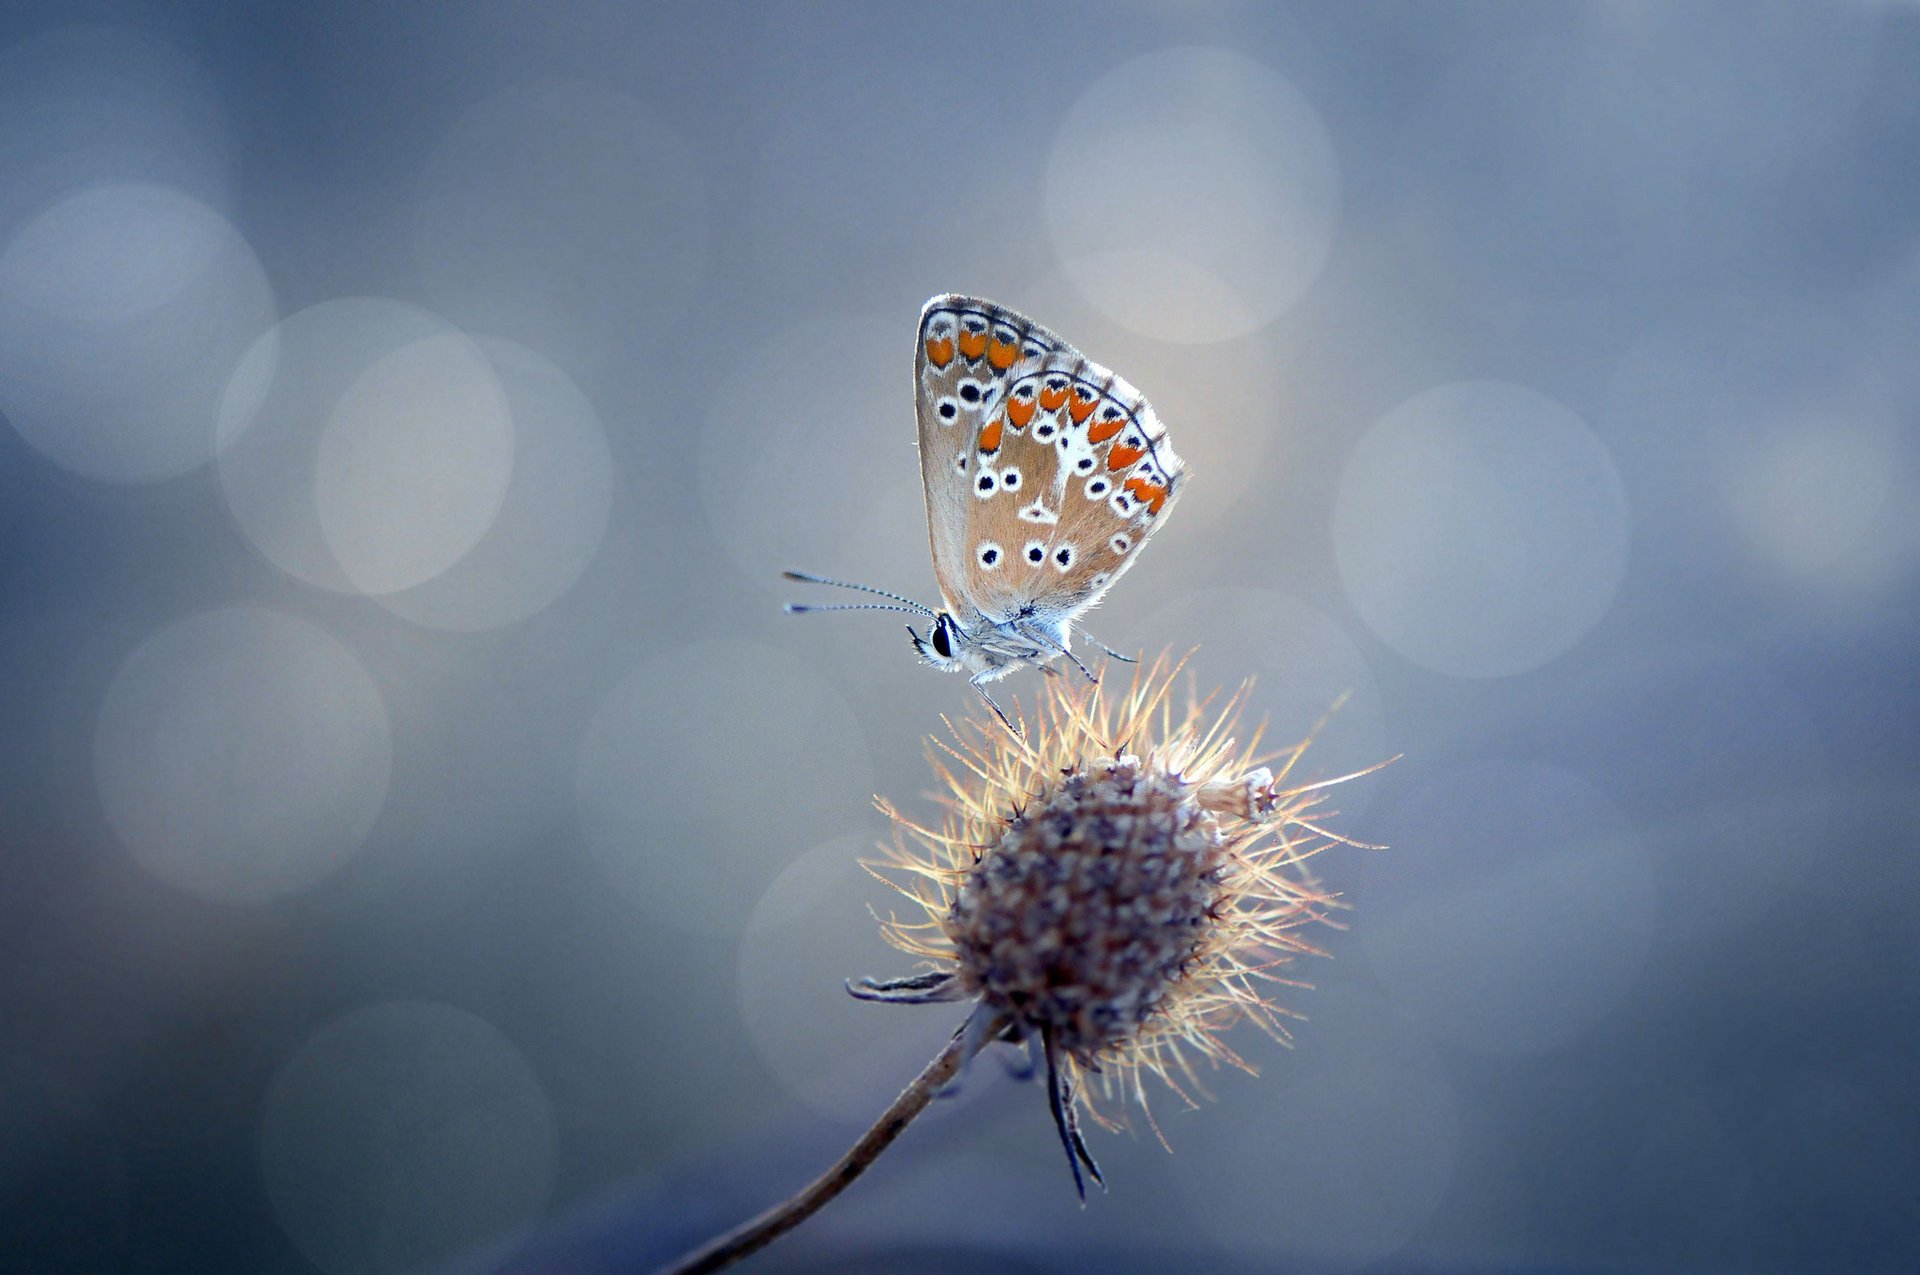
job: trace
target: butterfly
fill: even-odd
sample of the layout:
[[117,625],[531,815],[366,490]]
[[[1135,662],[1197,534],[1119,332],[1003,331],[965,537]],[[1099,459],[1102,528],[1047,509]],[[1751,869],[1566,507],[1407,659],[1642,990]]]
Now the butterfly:
[[932,668],[969,673],[971,685],[1002,722],[1013,728],[984,685],[1029,665],[1041,667],[1063,655],[1091,680],[1098,680],[1070,649],[1072,627],[1130,566],[1184,489],[1188,469],[1167,441],[1165,427],[1137,389],[1025,316],[980,298],[949,294],[932,297],[920,315],[915,354],[915,397],[919,452],[933,564],[946,609],[938,610],[892,592],[800,572],[785,572],[788,579],[860,590],[891,601],[833,606],[788,605],[787,611],[886,610],[923,615],[931,622],[925,637],[907,625],[914,650]]

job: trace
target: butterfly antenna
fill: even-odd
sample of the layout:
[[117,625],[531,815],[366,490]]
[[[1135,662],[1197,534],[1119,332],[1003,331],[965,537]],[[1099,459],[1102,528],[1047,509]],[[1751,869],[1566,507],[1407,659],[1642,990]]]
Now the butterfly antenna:
[[914,614],[919,613],[911,607],[887,604],[836,604],[820,606],[788,603],[784,605],[784,610],[790,614],[801,614],[823,612],[869,610]]
[[[782,573],[785,578],[799,582],[819,584],[865,592],[886,598],[901,604],[915,612],[931,617],[937,614],[933,609],[910,598],[870,586],[826,578],[811,574],[788,570]],[[829,608],[801,608],[815,610],[823,610]],[[789,610],[797,609],[790,605]]]

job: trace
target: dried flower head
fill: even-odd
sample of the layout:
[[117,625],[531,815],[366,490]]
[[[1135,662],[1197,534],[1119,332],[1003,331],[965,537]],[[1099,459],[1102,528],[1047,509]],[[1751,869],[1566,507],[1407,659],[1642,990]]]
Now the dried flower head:
[[[849,985],[862,998],[910,1003],[972,999],[977,1005],[966,1030],[1026,1045],[1045,1059],[1053,1115],[1082,1193],[1081,1166],[1100,1177],[1078,1129],[1077,1107],[1110,1129],[1123,1123],[1114,1102],[1137,1101],[1152,1122],[1145,1079],[1150,1074],[1190,1104],[1201,1087],[1195,1061],[1253,1070],[1222,1038],[1228,1028],[1249,1019],[1284,1043],[1288,1013],[1263,994],[1268,985],[1296,985],[1277,972],[1299,953],[1322,954],[1298,932],[1337,905],[1306,872],[1305,860],[1335,837],[1310,819],[1332,781],[1284,786],[1310,741],[1262,756],[1257,731],[1243,744],[1235,738],[1248,686],[1214,709],[1214,698],[1174,692],[1182,664],[1163,656],[1137,673],[1124,695],[1060,678],[1049,682],[1033,727],[1022,737],[991,722],[966,721],[930,756],[945,787],[946,818],[936,828],[913,821],[882,800],[897,832],[881,875],[917,906],[918,914],[881,922],[888,941],[934,966],[909,978]],[[1087,1077],[1097,1077],[1103,1107],[1091,1093]]]

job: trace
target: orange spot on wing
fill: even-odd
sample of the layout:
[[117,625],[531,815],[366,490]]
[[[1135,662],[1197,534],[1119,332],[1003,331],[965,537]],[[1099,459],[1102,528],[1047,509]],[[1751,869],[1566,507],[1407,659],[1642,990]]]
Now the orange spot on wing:
[[1090,442],[1096,444],[1104,442],[1111,438],[1120,432],[1126,423],[1124,419],[1107,421],[1098,421],[1089,427],[1088,437]]
[[1134,478],[1125,484],[1125,489],[1134,494],[1139,501],[1149,507],[1150,513],[1157,515],[1164,505],[1167,495],[1166,489],[1141,478]]
[[954,342],[949,338],[929,338],[925,343],[928,360],[936,367],[943,368],[949,364],[955,353]]
[[961,332],[958,339],[960,353],[968,360],[977,360],[985,352],[988,342],[986,332],[972,333]]
[[1067,398],[1067,389],[1063,386],[1057,389],[1050,389],[1043,386],[1038,395],[1039,404],[1042,410],[1051,412],[1056,411],[1064,404]]
[[1018,353],[1017,346],[1011,343],[992,342],[988,351],[988,361],[996,370],[1004,371],[1012,365]]
[[983,431],[978,442],[978,450],[983,453],[988,453],[997,451],[1001,444],[1004,422],[1003,418],[995,418]]
[[1007,417],[1016,429],[1024,428],[1030,421],[1035,411],[1035,404],[1033,400],[1015,398],[1008,401],[1006,409]]
[[1096,401],[1094,397],[1083,397],[1083,391],[1076,387],[1073,393],[1073,400],[1069,407],[1069,413],[1075,423],[1083,422],[1092,411]]
[[[1144,455],[1144,449],[1127,446],[1123,444],[1114,444],[1109,450],[1107,462],[1110,470],[1119,471],[1132,465]],[[1126,484],[1127,489],[1131,490],[1135,484],[1145,480],[1135,479]]]

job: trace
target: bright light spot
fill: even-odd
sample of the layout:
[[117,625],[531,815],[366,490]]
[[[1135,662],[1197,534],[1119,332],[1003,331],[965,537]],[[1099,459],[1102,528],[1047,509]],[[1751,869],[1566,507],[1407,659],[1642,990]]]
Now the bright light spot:
[[1439,672],[1468,677],[1503,677],[1545,664],[1578,642],[1609,608],[1625,572],[1630,520],[1625,493],[1608,452],[1589,428],[1566,407],[1531,390],[1495,381],[1446,385],[1415,397],[1388,414],[1358,444],[1341,483],[1335,515],[1336,554],[1343,582],[1358,613],[1383,641],[1414,663]]
[[385,357],[362,373],[338,400],[323,431],[316,458],[314,501],[325,542],[348,579],[362,592],[384,594],[415,586],[449,569],[483,539],[502,505],[514,463],[514,428],[508,401],[483,354],[465,336],[449,334],[415,342]]
[[1598,789],[1572,773],[1531,761],[1481,761],[1431,777],[1391,811],[1374,810],[1382,825],[1368,831],[1394,847],[1392,853],[1364,859],[1365,881],[1354,892],[1366,900],[1367,924],[1357,928],[1380,979],[1409,1012],[1461,1048],[1497,1055],[1524,1055],[1552,1049],[1599,1027],[1627,996],[1651,949],[1657,903],[1652,857],[1636,828]]
[[152,185],[95,186],[55,204],[26,225],[0,255],[0,409],[29,443],[59,464],[86,476],[116,482],[144,482],[176,477],[210,460],[215,448],[214,416],[229,370],[244,348],[276,319],[272,293],[253,250],[219,214],[181,193]]
[[[220,406],[218,471],[229,510],[245,538],[276,567],[312,585],[341,592],[405,588],[448,568],[476,543],[499,508],[511,465],[512,428],[509,404],[481,350],[442,320],[415,307],[380,298],[350,298],[320,303],[287,318],[253,345],[237,365]],[[451,486],[443,493],[434,488],[445,473]]]
[[512,342],[484,337],[477,342],[495,370],[511,411],[513,431],[513,468],[502,505],[485,536],[451,567],[416,587],[378,597],[382,605],[418,624],[460,631],[488,629],[523,620],[548,607],[579,579],[605,535],[613,499],[612,459],[597,411],[569,377],[542,356]]
[[705,271],[709,222],[705,182],[694,152],[649,106],[620,92],[583,81],[533,81],[518,84],[478,103],[455,123],[426,164],[414,217],[414,253],[438,307],[468,327],[524,341],[571,368],[632,358],[638,340],[661,334],[681,317]]
[[393,756],[387,714],[379,691],[347,647],[303,620],[261,608],[228,608],[198,614],[159,630],[134,652],[111,683],[100,712],[95,739],[95,774],[107,819],[136,860],[157,876],[190,893],[225,902],[254,903],[300,891],[331,873],[361,846],[386,798]]
[[796,849],[867,824],[873,774],[865,738],[844,698],[811,668],[776,648],[737,640],[710,640],[681,647],[647,661],[614,686],[587,729],[576,769],[576,790],[585,838],[612,884],[658,923],[701,932],[737,933],[763,883]]
[[261,1171],[276,1218],[304,1257],[329,1275],[377,1275],[433,1269],[493,1269],[510,1257],[544,1213],[557,1161],[555,1122],[545,1090],[523,1056],[496,1028],[467,1011],[433,1003],[402,1002],[357,1009],[316,1032],[280,1072],[264,1100],[260,1136]]
[[1285,311],[1315,279],[1327,254],[1338,214],[1339,176],[1329,135],[1312,105],[1282,75],[1242,54],[1221,49],[1177,48],[1133,59],[1107,73],[1076,101],[1054,143],[1046,183],[1047,216],[1066,270],[1093,303],[1118,323],[1163,340],[1201,344],[1251,332]]

